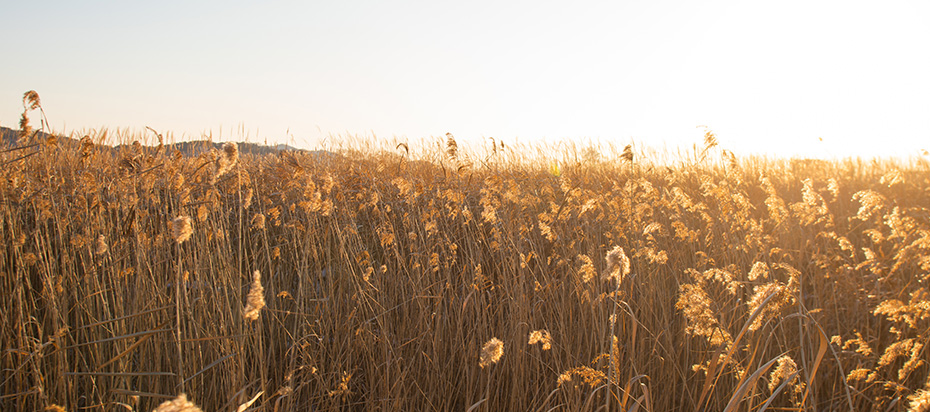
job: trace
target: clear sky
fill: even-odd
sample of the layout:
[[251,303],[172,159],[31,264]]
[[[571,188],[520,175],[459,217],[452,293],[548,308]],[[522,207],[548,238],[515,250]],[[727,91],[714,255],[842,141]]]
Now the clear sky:
[[478,141],[492,136],[504,142],[573,139],[674,146],[701,142],[703,124],[716,132],[722,147],[738,152],[788,156],[911,155],[930,146],[930,2],[926,1],[613,1],[598,2],[496,1],[319,1],[315,2],[163,1],[36,1],[5,2],[0,13],[0,125],[16,127],[24,91],[37,90],[53,128],[60,133],[102,127],[172,131],[177,138],[198,138],[207,132],[224,139],[240,137],[244,129],[252,141],[286,142],[314,148],[325,136],[352,134],[402,137],[414,141],[451,132],[460,140]]

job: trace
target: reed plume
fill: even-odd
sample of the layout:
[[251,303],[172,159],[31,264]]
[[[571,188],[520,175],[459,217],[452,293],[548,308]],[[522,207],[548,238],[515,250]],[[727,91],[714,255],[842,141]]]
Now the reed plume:
[[908,412],[930,412],[930,390],[919,390],[907,398],[910,402]]
[[214,155],[214,172],[210,181],[215,183],[215,182],[233,168],[238,163],[239,155],[238,144],[234,142],[228,142],[223,145],[223,149],[221,154],[216,154],[216,149],[213,150]]
[[616,246],[606,254],[605,258],[607,265],[604,275],[604,279],[613,279],[616,284],[620,284],[626,275],[630,274],[630,261],[623,248],[618,246]]
[[529,337],[528,344],[531,345],[539,343],[542,344],[542,350],[551,350],[551,336],[548,330],[542,329],[544,330],[538,330],[532,331]]
[[32,129],[28,115],[29,111],[34,110],[41,107],[40,99],[38,93],[33,90],[31,90],[24,93],[23,98],[23,106],[24,110],[21,116],[19,124],[20,131],[19,135],[20,139],[24,139],[32,135]]
[[251,220],[251,225],[252,229],[257,230],[265,230],[266,216],[260,213],[256,213]]
[[244,317],[249,320],[254,321],[259,318],[260,312],[265,305],[264,293],[264,289],[261,283],[261,273],[257,270],[253,272],[252,282],[247,297],[247,304],[244,310]]
[[172,232],[173,238],[177,244],[181,244],[190,239],[193,233],[192,220],[189,216],[179,216],[172,221]]
[[482,348],[480,356],[479,366],[483,368],[496,363],[501,359],[504,353],[504,344],[502,341],[495,337],[485,343]]
[[197,405],[187,399],[186,394],[182,393],[176,398],[162,403],[152,412],[203,412]]

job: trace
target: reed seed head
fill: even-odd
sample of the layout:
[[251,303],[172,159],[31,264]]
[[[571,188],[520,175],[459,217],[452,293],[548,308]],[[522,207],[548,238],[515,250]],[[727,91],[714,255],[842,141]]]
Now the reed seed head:
[[106,237],[102,234],[97,237],[95,248],[95,252],[97,255],[101,255],[105,254],[109,250],[108,246],[106,242]]
[[261,273],[257,270],[253,272],[253,280],[251,284],[250,290],[247,296],[247,304],[244,310],[244,317],[249,320],[253,321],[258,319],[260,314],[261,309],[265,306],[264,289],[261,283]]
[[[798,370],[796,363],[790,356],[784,355],[778,359],[776,368],[771,371],[768,386],[770,392],[774,392],[780,384],[789,378]],[[797,381],[797,375],[792,379]]]
[[479,366],[483,368],[498,362],[504,354],[504,344],[502,341],[495,337],[484,344],[481,352]]
[[28,90],[30,91],[25,92],[23,98],[23,104],[25,109],[30,110],[35,110],[41,106],[40,98],[37,92],[33,90]]
[[227,161],[231,166],[237,163],[239,156],[238,145],[234,142],[226,142],[223,147],[224,155]]
[[607,253],[606,257],[607,269],[606,267],[605,279],[613,279],[619,284],[626,275],[630,273],[630,261],[622,247],[616,246]]
[[252,229],[257,230],[265,230],[266,216],[260,213],[256,213],[251,220],[251,225]]
[[176,398],[172,400],[166,401],[159,405],[153,412],[204,412],[198,407],[187,399],[186,394],[182,393]]
[[20,130],[19,135],[20,139],[24,139],[30,135],[32,130],[31,129],[30,122],[28,117],[27,112],[24,111],[21,116],[19,123],[19,128]]
[[930,412],[930,390],[919,390],[907,398],[910,402],[908,412]]
[[631,163],[633,162],[634,156],[632,149],[632,145],[626,145],[622,154],[621,157],[624,160]]
[[530,334],[528,344],[533,345],[541,342],[543,350],[551,350],[551,336],[548,330],[535,330]]
[[172,221],[172,230],[173,238],[179,245],[187,240],[193,235],[192,220],[189,216],[179,216]]
[[241,205],[243,209],[248,209],[251,205],[253,200],[254,192],[252,188],[248,188],[244,193],[242,199],[242,203]]
[[756,261],[747,276],[749,280],[754,281],[760,279],[767,279],[769,275],[769,270],[767,265],[763,262]]

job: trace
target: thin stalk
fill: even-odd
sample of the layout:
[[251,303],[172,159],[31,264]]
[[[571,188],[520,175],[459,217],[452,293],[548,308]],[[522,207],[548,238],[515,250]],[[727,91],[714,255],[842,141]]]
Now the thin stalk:
[[181,284],[182,280],[181,265],[181,246],[179,242],[177,245],[177,256],[175,288],[176,326],[176,333],[178,357],[177,362],[178,360],[178,388],[183,394],[185,380],[183,370],[182,334],[181,329]]

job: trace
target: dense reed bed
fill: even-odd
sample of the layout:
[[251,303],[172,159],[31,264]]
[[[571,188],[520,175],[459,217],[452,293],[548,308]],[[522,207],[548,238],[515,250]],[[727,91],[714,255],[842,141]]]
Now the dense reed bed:
[[716,147],[712,132],[696,151],[661,162],[633,148],[561,147],[551,152],[493,142],[478,152],[465,152],[451,135],[412,151],[406,143],[381,149],[291,152],[260,156],[240,153],[235,143],[194,156],[182,154],[151,135],[120,135],[120,149],[103,132],[74,140],[29,132],[27,118],[19,141],[0,150],[0,343],[0,410],[151,410],[183,393],[204,411],[235,410],[244,403],[258,410],[517,410],[709,411],[732,410],[928,410],[928,340],[930,336],[930,169],[925,161],[806,161],[737,157]]

